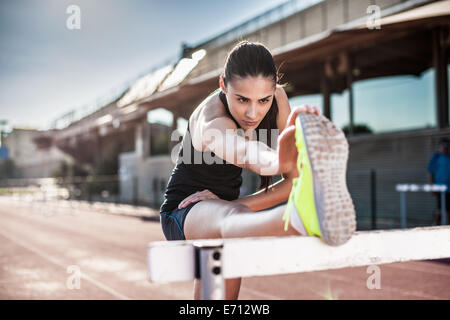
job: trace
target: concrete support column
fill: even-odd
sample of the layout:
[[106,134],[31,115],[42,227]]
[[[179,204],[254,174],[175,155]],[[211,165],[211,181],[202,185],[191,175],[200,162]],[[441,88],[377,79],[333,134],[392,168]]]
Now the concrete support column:
[[450,29],[441,27],[433,30],[433,65],[435,72],[436,103],[437,127],[441,129],[444,128],[449,127],[449,111],[448,80],[447,61],[448,61],[445,43],[446,38]]
[[352,86],[353,80],[353,65],[351,57],[347,54],[347,63],[346,76],[348,93],[349,115],[349,136],[353,135],[354,115],[354,105],[353,90]]
[[177,143],[178,145],[178,141],[171,141],[170,138],[175,130],[177,130],[177,122],[179,117],[178,114],[177,114],[173,112],[173,120],[170,132],[169,133],[169,154],[171,154],[173,148]]
[[332,121],[331,116],[331,111],[330,96],[329,81],[327,78],[325,70],[325,66],[324,66],[322,71],[321,80],[321,90],[323,101],[323,115]]
[[94,167],[99,165],[99,164],[103,162],[103,157],[102,148],[101,137],[99,133],[95,133],[94,139],[94,143],[93,144],[95,149],[93,153],[93,159]]
[[[179,116],[175,113],[173,113],[173,120],[172,124],[171,131],[173,131],[177,129],[177,123]],[[172,134],[172,132],[169,133]]]
[[135,152],[137,156],[142,158],[146,158],[150,156],[150,125],[146,120],[137,124],[135,128]]

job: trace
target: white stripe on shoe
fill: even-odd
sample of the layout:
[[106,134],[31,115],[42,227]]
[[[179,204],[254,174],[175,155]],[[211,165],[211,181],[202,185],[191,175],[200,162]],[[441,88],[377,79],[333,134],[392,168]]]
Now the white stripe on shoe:
[[298,212],[294,204],[294,200],[290,202],[290,207],[288,208],[290,217],[290,222],[291,226],[303,236],[307,236],[307,232],[305,228]]

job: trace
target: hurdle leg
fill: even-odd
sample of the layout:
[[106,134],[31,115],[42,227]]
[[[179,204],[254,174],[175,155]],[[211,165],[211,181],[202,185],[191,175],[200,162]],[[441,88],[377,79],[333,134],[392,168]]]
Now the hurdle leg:
[[225,280],[223,276],[222,256],[223,242],[219,241],[215,243],[194,243],[194,247],[196,251],[196,256],[197,264],[199,267],[197,274],[201,281],[201,300],[225,300]]
[[407,222],[406,203],[406,192],[402,191],[401,193],[400,191],[400,200],[401,218],[401,228],[407,228]]

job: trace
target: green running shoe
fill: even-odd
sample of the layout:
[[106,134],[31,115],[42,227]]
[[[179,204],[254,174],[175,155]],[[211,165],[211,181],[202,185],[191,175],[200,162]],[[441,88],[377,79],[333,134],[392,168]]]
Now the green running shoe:
[[306,231],[307,235],[320,237],[328,244],[334,246],[343,244],[350,239],[356,228],[356,222],[354,205],[346,184],[346,172],[349,149],[347,141],[343,132],[324,116],[301,113],[297,116],[295,138],[298,152],[297,165],[299,177],[294,179],[291,191],[283,218],[286,231],[290,222],[298,231],[302,233],[299,229]]

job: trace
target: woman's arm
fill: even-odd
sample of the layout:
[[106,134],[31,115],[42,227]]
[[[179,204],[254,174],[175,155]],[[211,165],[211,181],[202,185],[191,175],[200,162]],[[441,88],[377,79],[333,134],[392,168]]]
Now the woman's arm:
[[[288,199],[292,186],[293,179],[298,177],[300,175],[295,164],[290,171],[282,174],[283,179],[268,187],[268,191],[261,190],[251,195],[237,199],[235,202],[241,203],[246,205],[253,211],[258,211],[266,209],[285,201]],[[281,134],[283,140],[284,144],[283,149],[289,151],[282,151],[281,154],[286,156],[286,161],[296,162],[297,152],[295,147],[295,139],[294,135],[295,131],[295,120],[297,113],[291,111],[287,95],[282,87],[277,87],[276,95],[279,111],[277,120],[278,128],[280,128]],[[316,107],[310,107],[306,105],[303,107],[301,112],[308,112],[316,114],[320,114],[320,110]],[[287,155],[291,149],[296,151],[291,155]]]
[[[266,193],[264,189],[256,192],[251,195],[240,198],[233,202],[241,203],[249,207],[253,211],[260,211],[271,207],[287,200],[291,191],[293,178],[298,177],[298,171],[295,165],[290,172],[282,174],[283,179],[269,186]],[[287,125],[291,125],[294,123],[288,123],[289,115],[291,111],[287,95],[282,87],[277,87],[275,95],[279,110],[277,120],[277,125],[282,134]],[[293,141],[289,142],[293,144]]]
[[251,211],[258,211],[266,209],[283,202],[287,200],[291,191],[293,178],[298,176],[298,171],[297,170],[289,175],[284,175],[283,179],[275,183],[268,187],[268,191],[266,193],[264,189],[258,191],[250,195],[235,200],[232,202],[240,203],[245,205],[249,207]]
[[[286,200],[292,187],[292,182],[294,178],[298,176],[298,171],[296,165],[297,152],[295,146],[295,139],[294,135],[295,131],[295,126],[290,125],[284,130],[279,141],[279,149],[283,155],[282,160],[285,164],[291,168],[287,173],[283,175],[284,179],[270,186],[267,193],[263,189],[249,196],[234,200],[234,202],[245,204],[247,206],[253,211],[259,211],[273,206]],[[180,209],[190,203],[208,199],[215,196],[208,190],[203,190],[205,191],[195,193],[189,196],[182,201],[179,206]]]
[[233,120],[225,116],[214,119],[205,123],[202,127],[197,130],[200,137],[202,146],[202,151],[209,151],[213,152],[220,158],[239,167],[252,171],[258,174],[267,176],[279,174],[286,169],[279,166],[278,158],[278,154],[276,150],[271,148],[261,141],[251,140],[237,133],[237,127]]
[[[276,96],[279,109],[279,115],[277,119],[278,126],[282,131],[278,139],[278,146],[277,150],[272,149],[263,143],[255,141],[249,141],[235,133],[237,128],[233,120],[223,116],[220,120],[214,119],[204,127],[197,125],[192,140],[194,147],[198,150],[208,149],[223,159],[240,167],[246,168],[261,175],[271,175],[282,174],[283,179],[270,186],[267,193],[263,189],[251,195],[233,201],[247,205],[253,211],[259,211],[273,206],[287,200],[292,186],[292,180],[299,175],[296,166],[297,150],[295,147],[295,120],[299,112],[306,112],[314,114],[321,114],[317,107],[302,106],[291,111],[287,97],[281,86],[276,92]],[[252,155],[258,159],[267,157],[266,161],[272,161],[272,171],[274,166],[278,171],[274,173],[262,174],[263,169],[267,169],[267,163],[242,163],[237,160],[249,159],[249,152],[256,152]],[[191,200],[190,197],[195,197],[194,202],[207,199],[207,196],[197,193],[187,197],[184,201]],[[196,124],[207,123],[206,119],[200,119],[205,116],[198,113]],[[206,142],[206,146],[196,145],[196,141]],[[234,144],[228,144],[227,141],[234,141]],[[206,133],[207,128],[214,131]]]
[[[213,152],[220,158],[230,163],[264,176],[271,176],[287,172],[291,169],[290,164],[285,161],[286,157],[290,155],[295,151],[291,144],[285,148],[284,152],[280,152],[280,139],[283,133],[279,135],[277,151],[261,141],[251,140],[244,136],[238,134],[237,127],[234,121],[224,114],[220,114],[217,104],[221,103],[219,97],[212,97],[205,105],[195,116],[195,123],[191,124],[192,143],[196,149],[203,152],[207,150]],[[310,108],[306,106],[299,107],[291,111],[289,105],[287,96],[282,87],[277,87],[275,94],[279,109],[279,116],[277,119],[277,126],[283,131],[288,125],[289,118],[294,126],[295,122],[295,118],[299,112],[306,112],[318,114],[318,109]]]

